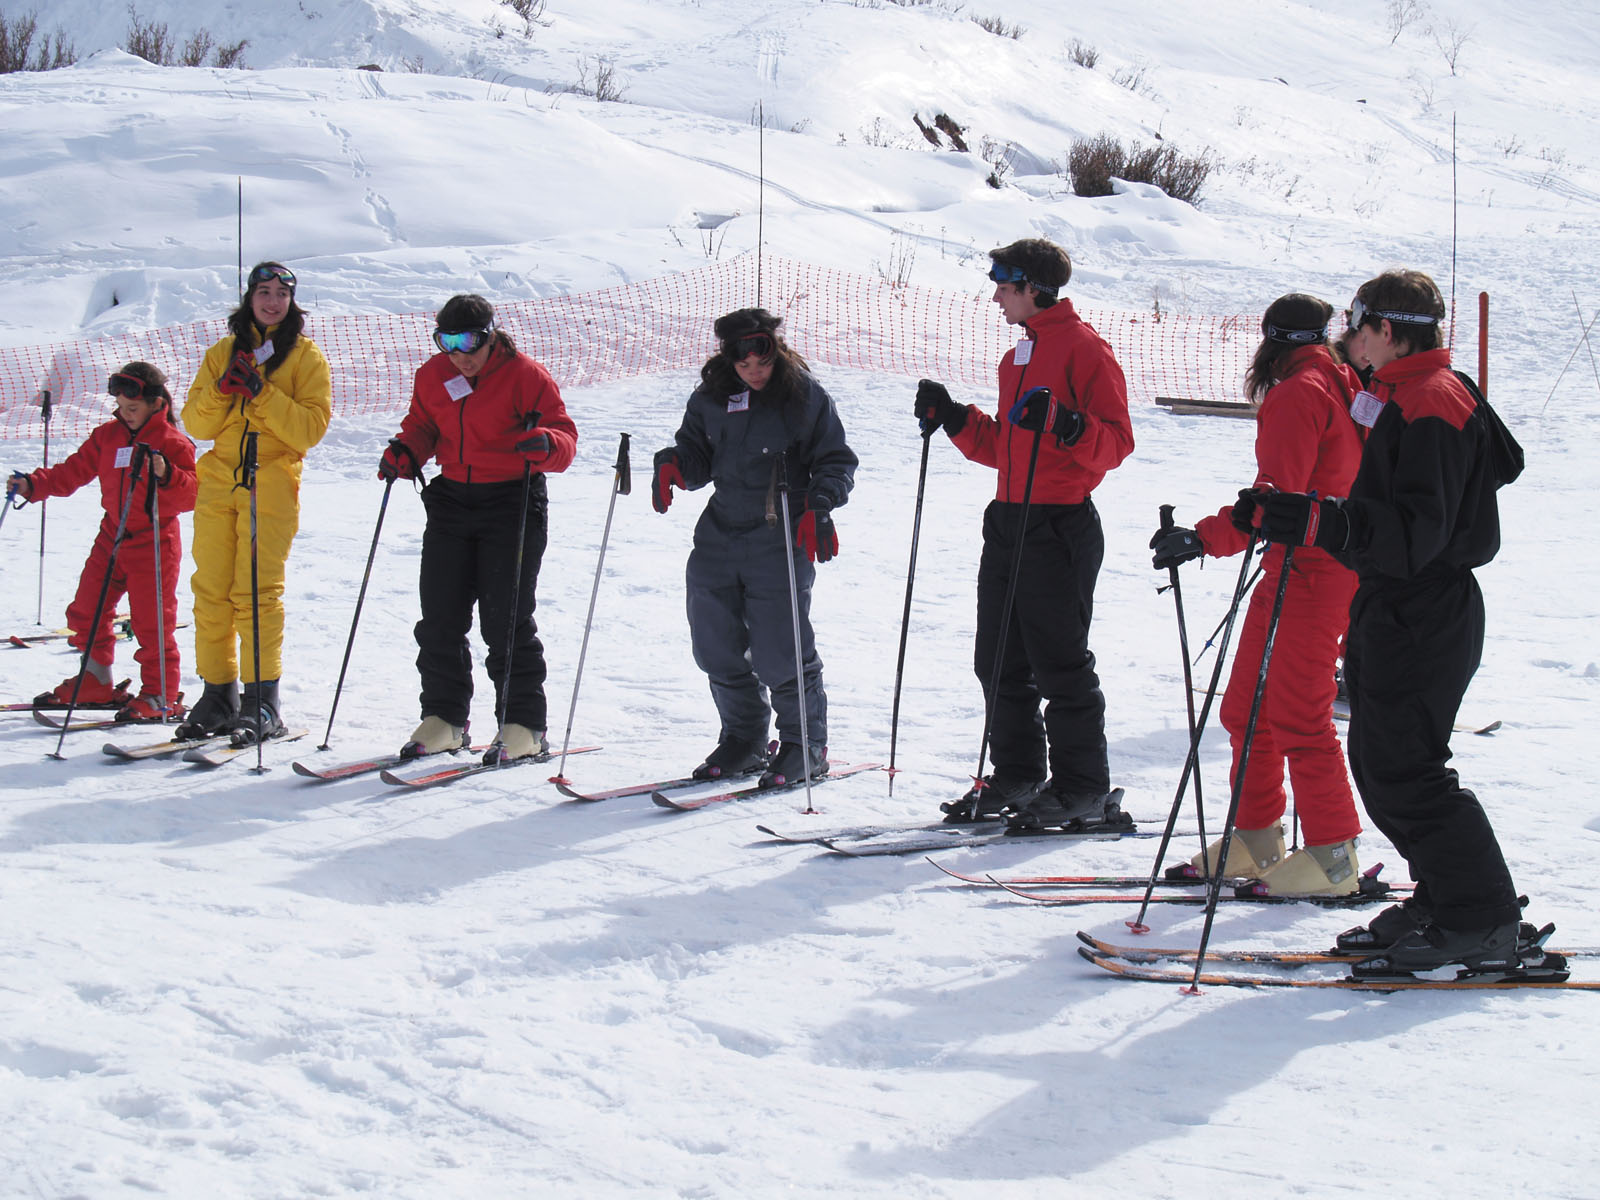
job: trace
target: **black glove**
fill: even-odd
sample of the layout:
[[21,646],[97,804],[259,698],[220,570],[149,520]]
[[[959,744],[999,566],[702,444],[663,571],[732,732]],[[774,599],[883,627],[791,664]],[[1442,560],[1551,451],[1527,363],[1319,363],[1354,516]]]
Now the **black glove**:
[[807,495],[805,509],[798,524],[796,534],[796,545],[806,552],[809,561],[826,563],[837,554],[839,545],[836,530],[831,517],[832,501],[826,496],[814,492]]
[[517,443],[515,448],[520,453],[531,463],[536,464],[550,455],[551,443],[548,433],[540,431],[534,433]]
[[672,501],[673,487],[684,489],[686,485],[676,448],[670,447],[657,452],[653,459],[652,506],[657,513],[666,513]]
[[1196,531],[1186,527],[1170,526],[1159,530],[1150,538],[1149,547],[1155,551],[1152,562],[1155,569],[1164,570],[1202,556],[1204,548]]
[[1269,489],[1250,488],[1239,491],[1237,500],[1230,510],[1230,521],[1234,528],[1248,535],[1257,532],[1259,500]]
[[9,499],[11,495],[20,495],[24,501],[31,501],[33,492],[33,482],[30,475],[22,472],[13,472],[8,479],[6,487]]
[[1024,394],[1013,406],[1008,414],[1008,420],[1017,427],[1030,431],[1052,434],[1061,446],[1072,446],[1082,435],[1087,424],[1082,413],[1057,404],[1049,388],[1035,387]]
[[1266,541],[1293,546],[1313,546],[1327,550],[1343,550],[1349,539],[1349,521],[1339,502],[1332,500],[1319,500],[1309,494],[1273,492],[1259,496],[1259,532]]
[[934,427],[942,426],[947,434],[953,437],[960,433],[966,423],[968,412],[967,406],[956,404],[943,384],[924,378],[918,384],[914,409],[924,433],[930,433]]
[[218,391],[227,394],[236,394],[250,398],[258,397],[264,386],[264,382],[251,355],[246,351],[241,350],[236,354],[229,367],[217,384]]
[[411,448],[399,438],[393,438],[389,443],[380,461],[377,474],[380,479],[387,481],[397,479],[416,479],[421,474],[421,466]]

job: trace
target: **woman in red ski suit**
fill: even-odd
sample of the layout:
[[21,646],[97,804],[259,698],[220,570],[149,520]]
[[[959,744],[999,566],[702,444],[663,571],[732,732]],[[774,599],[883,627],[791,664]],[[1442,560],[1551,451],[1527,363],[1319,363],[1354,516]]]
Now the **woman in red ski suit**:
[[[1332,713],[1336,690],[1335,669],[1357,577],[1322,549],[1297,549],[1273,646],[1266,688],[1250,752],[1225,874],[1260,878],[1273,894],[1345,894],[1357,889],[1360,875],[1353,844],[1361,828]],[[1246,393],[1258,404],[1256,450],[1258,471],[1253,488],[1347,496],[1360,462],[1362,439],[1348,409],[1361,384],[1352,369],[1334,362],[1326,343],[1331,304],[1297,292],[1276,299],[1262,318],[1263,337],[1246,378]],[[1282,574],[1284,548],[1275,545],[1263,554],[1263,576],[1250,601],[1219,716],[1231,739],[1236,777],[1272,608]],[[1250,535],[1236,527],[1232,504],[1188,529],[1159,530],[1150,542],[1160,570],[1202,555],[1225,557],[1244,551]],[[1286,857],[1281,821],[1286,809],[1285,764],[1307,844]],[[1192,861],[1204,871],[1216,866],[1219,841]]]
[[426,460],[436,458],[441,472],[422,491],[427,518],[422,547],[420,581],[421,618],[415,628],[421,684],[421,723],[400,750],[407,758],[465,746],[473,683],[469,634],[476,605],[501,721],[490,755],[500,760],[535,756],[546,751],[546,663],[533,616],[537,578],[547,539],[547,474],[563,472],[575,458],[578,435],[547,368],[517,349],[509,335],[495,326],[493,308],[481,295],[453,296],[439,311],[434,339],[439,351],[416,372],[410,408],[379,466],[379,478],[415,478]]
[[[120,704],[117,721],[156,721],[164,715],[182,716],[181,667],[176,638],[176,587],[183,554],[178,515],[194,510],[196,494],[195,447],[174,423],[165,374],[148,362],[129,362],[109,379],[108,392],[117,400],[114,418],[97,427],[77,450],[58,465],[11,475],[10,487],[31,501],[70,495],[95,478],[99,479],[104,516],[66,616],[74,648],[82,651],[92,631],[92,645],[76,702],[103,707]],[[115,649],[113,616],[123,595],[128,597],[136,660],[141,669],[141,690],[136,699],[110,681]],[[144,458],[114,566],[111,561],[112,547],[127,498],[135,453]],[[66,704],[73,693],[76,677],[70,677],[36,702]],[[108,570],[112,571],[98,627],[90,630]],[[160,553],[160,592],[156,586],[156,553]],[[160,525],[152,522],[152,502]]]

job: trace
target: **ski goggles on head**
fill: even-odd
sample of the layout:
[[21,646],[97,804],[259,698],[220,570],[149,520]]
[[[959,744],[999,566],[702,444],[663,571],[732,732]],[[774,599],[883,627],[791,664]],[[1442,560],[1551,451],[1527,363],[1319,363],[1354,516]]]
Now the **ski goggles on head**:
[[1348,328],[1352,331],[1358,330],[1369,321],[1384,319],[1394,322],[1417,325],[1435,325],[1440,321],[1436,315],[1390,310],[1380,310],[1367,307],[1360,298],[1356,298],[1347,313]]
[[288,269],[280,266],[262,265],[253,269],[248,279],[248,287],[252,288],[258,284],[276,280],[292,290],[296,287],[296,276]]
[[1029,279],[1023,269],[993,261],[987,277],[996,284],[1010,284],[1031,287],[1042,295],[1054,297],[1058,294],[1058,288],[1045,286]]
[[160,396],[161,388],[135,376],[119,372],[111,375],[108,380],[107,393],[113,397],[122,398],[153,400]]
[[772,355],[775,349],[775,343],[771,334],[760,331],[724,341],[722,346],[724,355],[736,365],[752,354],[764,360]]
[[492,327],[448,332],[437,329],[433,335],[434,342],[440,351],[446,353],[474,354],[490,341],[493,331]]
[[1317,344],[1327,342],[1327,326],[1316,329],[1298,329],[1284,328],[1268,323],[1264,323],[1264,333],[1268,340],[1275,342],[1296,345]]

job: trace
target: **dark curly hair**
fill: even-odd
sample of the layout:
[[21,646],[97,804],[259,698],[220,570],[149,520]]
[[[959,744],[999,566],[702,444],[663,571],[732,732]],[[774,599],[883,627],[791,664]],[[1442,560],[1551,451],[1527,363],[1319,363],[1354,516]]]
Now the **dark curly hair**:
[[[230,359],[242,351],[252,355],[257,343],[255,334],[259,332],[260,339],[265,339],[267,330],[256,322],[251,303],[254,291],[264,283],[265,279],[249,284],[237,307],[228,317],[228,327],[234,338]],[[291,298],[288,310],[272,339],[274,353],[258,367],[263,377],[269,377],[287,358],[304,328],[305,314],[293,297],[294,289],[291,285]],[[264,271],[288,270],[280,263],[270,260],[255,264],[248,277],[253,280]]]

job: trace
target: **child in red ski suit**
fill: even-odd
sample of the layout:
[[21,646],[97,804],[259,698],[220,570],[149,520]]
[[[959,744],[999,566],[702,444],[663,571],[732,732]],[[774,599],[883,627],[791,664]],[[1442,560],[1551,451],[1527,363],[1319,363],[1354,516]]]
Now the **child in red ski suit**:
[[[1224,873],[1261,879],[1272,894],[1348,894],[1358,889],[1360,876],[1353,843],[1361,828],[1332,712],[1337,687],[1335,669],[1356,583],[1355,574],[1318,548],[1304,547],[1293,559]],[[1295,292],[1272,302],[1262,319],[1264,337],[1247,375],[1246,393],[1258,403],[1255,488],[1347,496],[1359,464],[1363,442],[1348,407],[1361,386],[1356,374],[1330,356],[1326,331],[1333,307],[1320,299]],[[1252,594],[1219,715],[1234,749],[1231,777],[1236,778],[1271,613],[1283,570],[1284,548],[1275,545],[1263,554],[1263,578]],[[1234,504],[1188,528],[1163,529],[1150,540],[1158,570],[1201,556],[1227,557],[1244,551],[1250,537],[1236,525]],[[1286,856],[1282,823],[1287,801],[1284,782],[1286,764],[1307,845]],[[1219,841],[1192,861],[1203,870],[1214,871],[1221,850]]]
[[[77,704],[107,707],[120,704],[115,718],[120,721],[152,721],[182,714],[181,665],[174,631],[177,623],[176,588],[183,557],[178,517],[196,506],[195,445],[174,425],[165,374],[148,362],[130,362],[109,378],[108,393],[117,400],[113,418],[96,428],[75,452],[58,465],[11,475],[7,488],[31,501],[66,496],[98,477],[104,514],[75,596],[65,613],[73,647],[91,646],[81,685],[74,676],[35,699],[40,704],[67,704],[77,683]],[[126,594],[142,682],[137,698],[110,680],[115,647],[113,614]],[[111,551],[128,494],[136,445],[148,448],[113,566]],[[90,629],[108,570],[111,574],[98,627]],[[160,595],[156,583],[156,553],[160,554]],[[152,523],[152,499],[159,526]]]

